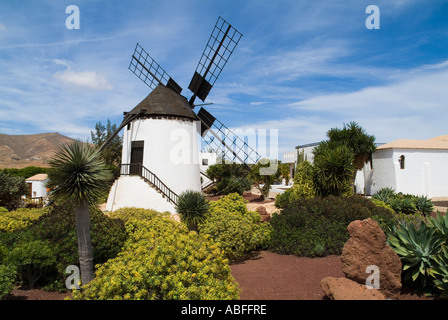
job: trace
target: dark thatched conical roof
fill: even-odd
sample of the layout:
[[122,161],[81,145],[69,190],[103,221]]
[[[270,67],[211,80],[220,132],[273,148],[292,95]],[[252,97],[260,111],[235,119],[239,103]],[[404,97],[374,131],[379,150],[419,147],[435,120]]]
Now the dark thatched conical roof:
[[168,88],[163,85],[158,85],[154,90],[133,109],[128,113],[135,114],[139,113],[141,109],[146,109],[146,111],[141,117],[155,117],[160,116],[184,118],[195,120],[196,116],[189,105],[187,99],[179,94]]

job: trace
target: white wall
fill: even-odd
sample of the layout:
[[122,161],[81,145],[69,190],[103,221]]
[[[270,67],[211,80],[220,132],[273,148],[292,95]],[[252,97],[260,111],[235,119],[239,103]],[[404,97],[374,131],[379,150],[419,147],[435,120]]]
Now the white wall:
[[31,183],[32,184],[31,191],[31,197],[46,197],[47,195],[47,190],[45,184],[47,180],[43,181],[27,181],[27,183]]
[[[443,197],[448,196],[448,150],[412,149],[379,149],[373,156],[373,172],[371,186],[371,192],[372,194],[384,187],[391,187],[397,192],[407,193],[417,195],[424,195],[430,198],[435,197]],[[405,158],[405,165],[404,169],[400,169],[399,159],[402,154]]]
[[[212,165],[215,165],[217,161],[217,154],[215,153],[211,153],[201,152],[200,155],[200,170],[205,173],[206,173],[207,169]],[[202,180],[203,180],[202,185],[205,185],[210,182],[210,179],[202,175],[201,174]],[[205,164],[203,160],[206,160],[207,164]]]
[[[199,164],[198,133],[196,122],[168,119],[139,119],[132,122],[129,128],[125,127],[123,137],[122,165],[130,163],[132,141],[144,141],[143,156],[143,166],[153,173],[169,188],[178,195],[187,190],[201,191]],[[175,213],[174,205],[170,204],[152,187],[139,177],[133,176],[121,176],[114,184],[111,189],[107,203],[106,210],[112,211],[124,207],[134,207],[145,208]]]
[[131,145],[132,141],[145,140],[144,147],[143,165],[157,176],[171,189],[178,194],[188,189],[201,191],[199,164],[199,153],[197,141],[197,131],[196,122],[166,119],[140,119],[132,122],[130,130],[124,129],[122,161],[123,164],[130,163],[130,159]]
[[132,207],[148,209],[152,209],[161,212],[166,212],[175,213],[175,207],[164,198],[153,188],[148,185],[144,180],[137,176],[122,176],[115,181],[111,189],[106,206],[106,211],[112,211],[126,207]]

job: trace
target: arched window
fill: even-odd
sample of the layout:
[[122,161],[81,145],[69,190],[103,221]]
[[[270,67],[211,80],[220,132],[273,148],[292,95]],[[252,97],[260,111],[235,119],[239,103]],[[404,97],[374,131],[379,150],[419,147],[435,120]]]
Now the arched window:
[[405,167],[405,157],[406,156],[402,155],[399,157],[400,169],[404,169]]

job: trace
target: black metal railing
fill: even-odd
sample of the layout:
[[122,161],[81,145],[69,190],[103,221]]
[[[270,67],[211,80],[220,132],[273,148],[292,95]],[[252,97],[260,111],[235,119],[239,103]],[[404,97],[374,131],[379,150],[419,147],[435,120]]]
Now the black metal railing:
[[174,192],[167,186],[152,172],[141,164],[137,163],[135,164],[122,164],[120,171],[121,175],[134,175],[138,176],[142,178],[159,192],[168,199],[168,201],[176,205],[178,200],[178,195]]

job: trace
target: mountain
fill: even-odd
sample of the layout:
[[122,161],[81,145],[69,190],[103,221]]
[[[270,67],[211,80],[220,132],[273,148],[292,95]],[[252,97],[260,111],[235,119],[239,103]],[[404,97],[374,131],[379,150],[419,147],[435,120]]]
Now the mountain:
[[20,135],[14,135],[0,134],[0,168],[23,168],[29,166],[47,167],[49,166],[47,162],[53,155],[56,150],[63,144],[73,141],[73,139],[58,133],[40,133],[42,134]]

